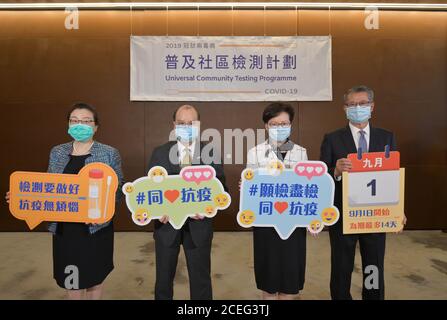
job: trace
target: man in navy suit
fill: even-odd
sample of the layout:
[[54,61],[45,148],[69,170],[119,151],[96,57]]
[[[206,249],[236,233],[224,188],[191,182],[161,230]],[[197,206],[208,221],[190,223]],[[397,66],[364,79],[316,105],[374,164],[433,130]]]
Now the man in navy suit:
[[[189,278],[191,300],[212,300],[211,267],[211,247],[213,235],[212,219],[197,215],[188,219],[180,230],[176,230],[168,222],[170,217],[166,216],[155,222],[154,231],[156,262],[155,300],[173,300],[173,283],[175,275],[180,247],[182,245],[185,253]],[[204,146],[200,141],[198,125],[200,120],[199,112],[192,105],[182,105],[173,113],[173,125],[177,141],[171,141],[155,148],[151,156],[149,167],[162,166],[166,169],[169,175],[178,174],[183,167],[194,165],[210,165],[215,169],[217,178],[221,181],[227,192],[223,167],[220,157],[217,153],[212,153],[208,156],[201,157],[201,151]]]
[[[365,86],[354,86],[344,96],[344,111],[349,122],[347,126],[325,135],[321,147],[320,160],[325,162],[335,182],[335,195],[334,202],[341,214],[343,209],[342,202],[342,172],[349,172],[352,168],[352,164],[347,158],[348,154],[357,152],[360,147],[363,152],[381,152],[385,150],[385,145],[389,146],[391,151],[396,151],[396,142],[393,132],[371,126],[369,120],[374,109],[374,91]],[[352,274],[354,266],[355,253],[357,242],[359,242],[362,261],[363,284],[362,295],[363,300],[384,300],[384,262],[386,233],[354,234],[343,235],[342,213],[339,221],[329,229],[331,248],[331,272],[330,289],[332,299],[352,299],[350,292]],[[367,266],[375,266],[379,276],[378,287],[365,286],[365,279],[370,274],[364,271]]]

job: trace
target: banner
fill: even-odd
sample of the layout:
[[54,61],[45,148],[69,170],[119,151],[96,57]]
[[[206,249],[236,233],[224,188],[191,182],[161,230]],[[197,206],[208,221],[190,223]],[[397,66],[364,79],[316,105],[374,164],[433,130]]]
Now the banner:
[[265,168],[251,169],[247,168],[241,173],[242,184],[241,182],[240,205],[237,220],[240,226],[247,228],[252,226],[259,227],[274,227],[282,239],[287,239],[297,227],[305,227],[312,233],[319,233],[325,225],[333,225],[339,220],[339,210],[333,205],[334,195],[334,181],[328,173],[326,163],[318,161],[308,161],[297,163],[293,169],[285,169],[282,161],[273,161]]
[[330,36],[258,37],[203,37],[131,36],[131,67],[130,100],[135,101],[332,101],[331,51],[331,40]]
[[10,200],[9,207],[10,211],[17,219],[25,220],[31,230],[43,221],[93,223],[98,224],[107,222],[113,217],[115,210],[115,198],[118,185],[118,178],[114,170],[106,164],[95,162],[84,166],[77,175],[71,174],[64,174],[29,172],[16,171],[10,175]]
[[191,166],[183,168],[178,175],[168,175],[164,167],[156,166],[149,170],[148,176],[142,177],[133,182],[124,184],[122,189],[126,197],[126,203],[128,208],[132,214],[132,219],[136,225],[143,226],[149,224],[152,219],[157,219],[167,215],[170,223],[175,229],[180,229],[188,218],[200,214],[210,218],[215,216],[218,210],[227,209],[231,202],[230,195],[224,191],[222,183],[216,178],[216,174],[214,168],[210,166]]
[[390,152],[387,146],[387,151],[381,152],[350,154],[348,156],[352,163],[352,171],[343,173],[343,234],[350,234],[388,232],[396,232],[402,230],[403,226],[402,222],[404,215],[404,180],[405,172],[404,168],[400,168],[400,156],[399,152],[395,151]]

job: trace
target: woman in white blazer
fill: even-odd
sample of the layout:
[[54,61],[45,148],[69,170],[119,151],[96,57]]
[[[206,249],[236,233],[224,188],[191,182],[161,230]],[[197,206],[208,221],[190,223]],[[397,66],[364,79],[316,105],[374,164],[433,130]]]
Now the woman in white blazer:
[[[254,258],[254,268],[257,287],[262,293],[262,299],[293,299],[303,289],[305,276],[306,254],[306,228],[296,228],[288,239],[282,240],[273,227],[253,227]],[[254,168],[265,167],[273,161],[278,160],[283,162],[286,168],[293,168],[296,162],[308,160],[306,149],[296,144],[289,139],[294,115],[294,110],[290,105],[282,103],[272,103],[266,107],[263,113],[263,121],[268,132],[268,140],[249,150],[247,157],[247,168]]]

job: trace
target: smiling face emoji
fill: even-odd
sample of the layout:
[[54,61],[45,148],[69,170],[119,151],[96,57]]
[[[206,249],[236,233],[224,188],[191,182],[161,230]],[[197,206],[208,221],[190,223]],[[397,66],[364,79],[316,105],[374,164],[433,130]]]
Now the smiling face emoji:
[[246,170],[244,174],[244,178],[247,180],[249,180],[253,179],[254,175],[254,174],[253,170],[249,170],[251,169],[247,170]]
[[239,221],[242,225],[246,226],[250,225],[254,222],[255,218],[255,213],[249,210],[246,210],[242,212],[241,213],[239,216]]
[[322,227],[322,225],[321,221],[317,220],[315,220],[311,222],[309,226],[309,231],[313,233],[316,233],[320,231]]
[[224,194],[220,194],[216,196],[215,195],[214,202],[218,208],[223,208],[227,207],[229,203],[229,199],[228,195]]
[[159,183],[163,181],[167,174],[165,170],[157,167],[150,170],[149,175],[152,180],[157,183]]
[[134,188],[132,184],[130,183],[126,183],[124,186],[124,188],[125,192],[129,194],[133,192]]
[[142,226],[148,224],[150,221],[150,217],[149,212],[145,209],[140,208],[134,213],[132,217],[135,224]]
[[325,224],[329,225],[334,224],[338,217],[338,212],[333,208],[327,208],[325,209],[324,209],[321,215],[322,219]]
[[215,211],[213,206],[207,206],[205,209],[205,213],[208,215],[212,215]]
[[283,171],[284,167],[283,163],[280,161],[273,161],[268,164],[268,170],[270,174],[275,176],[279,175]]

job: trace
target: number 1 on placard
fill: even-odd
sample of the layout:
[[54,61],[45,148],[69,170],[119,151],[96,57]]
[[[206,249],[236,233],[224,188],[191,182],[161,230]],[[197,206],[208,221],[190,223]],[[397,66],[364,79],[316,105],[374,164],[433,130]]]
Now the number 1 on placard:
[[370,181],[367,185],[367,187],[371,187],[371,194],[372,196],[376,196],[376,179],[374,179]]

